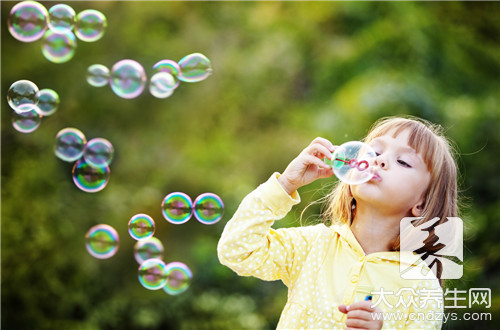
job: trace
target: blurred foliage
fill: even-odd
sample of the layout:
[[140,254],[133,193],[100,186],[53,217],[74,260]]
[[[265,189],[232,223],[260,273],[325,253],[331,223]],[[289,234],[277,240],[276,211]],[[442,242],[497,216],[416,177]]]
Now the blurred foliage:
[[[50,63],[41,55],[40,42],[22,43],[14,39],[7,30],[7,19],[14,2],[1,1],[1,189],[2,329],[274,329],[287,296],[283,284],[239,277],[218,263],[215,247],[224,226],[244,196],[275,171],[281,171],[315,136],[323,136],[338,144],[362,138],[376,118],[389,115],[415,115],[443,125],[449,137],[455,141],[460,155],[461,191],[465,201],[462,216],[466,225],[464,277],[449,284],[457,288],[487,287],[493,290],[492,306],[493,322],[448,322],[445,329],[500,328],[500,243],[499,154],[500,146],[500,3],[490,2],[248,2],[68,1],[77,13],[84,9],[100,9],[108,18],[108,28],[102,40],[92,43],[79,42],[75,57],[65,64]],[[195,84],[183,83],[169,99],[156,99],[146,92],[132,101],[115,96],[108,86],[96,89],[86,83],[86,68],[95,62],[111,67],[116,61],[128,58],[140,62],[151,77],[152,65],[162,59],[180,60],[185,55],[199,51],[212,60],[214,72],[207,80]],[[166,245],[165,261],[183,261],[193,270],[194,280],[189,290],[178,297],[143,289],[137,280],[137,264],[133,257],[134,241],[127,235],[127,222],[135,213],[147,213],[157,221],[156,235]],[[113,142],[116,152],[109,184],[103,191],[91,195],[78,190],[71,181],[71,164],[62,162],[52,154],[55,134],[65,127],[78,127],[89,138],[103,137]],[[31,134],[21,134],[11,127],[11,113],[4,96],[10,85],[21,78],[58,92],[62,100],[58,113],[43,119],[40,128]],[[166,194],[180,190],[194,198],[202,192],[214,192],[222,197],[226,206],[224,220],[208,227],[193,220],[178,227],[163,221],[159,205]],[[120,252],[109,260],[95,260],[85,251],[84,236],[88,229],[99,222],[114,226],[120,234]],[[322,196],[317,190],[328,184],[324,181],[302,188],[303,203],[276,226],[296,226],[303,206]],[[303,215],[306,222],[316,221],[320,206],[314,205]],[[48,8],[56,2],[41,2]]]

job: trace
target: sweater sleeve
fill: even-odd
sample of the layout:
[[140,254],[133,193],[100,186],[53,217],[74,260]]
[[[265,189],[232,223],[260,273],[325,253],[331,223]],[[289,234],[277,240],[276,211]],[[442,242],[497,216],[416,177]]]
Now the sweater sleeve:
[[270,228],[274,221],[283,218],[290,210],[292,206],[300,202],[300,198],[297,192],[289,196],[278,182],[279,173],[274,173],[269,180],[245,197],[232,218],[226,225],[218,244],[218,255],[220,262],[230,268],[238,274],[244,276],[253,276],[266,280],[276,280],[280,279],[288,286],[294,281],[309,248],[310,239],[313,234],[315,226],[298,228],[283,228],[276,230]]

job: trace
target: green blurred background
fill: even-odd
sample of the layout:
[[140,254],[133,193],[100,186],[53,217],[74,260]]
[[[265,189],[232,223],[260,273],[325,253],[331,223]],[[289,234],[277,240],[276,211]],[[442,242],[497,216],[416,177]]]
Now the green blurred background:
[[[454,310],[459,316],[468,311],[492,312],[492,322],[448,322],[445,329],[500,328],[500,203],[499,198],[500,100],[500,2],[251,2],[79,1],[66,2],[78,12],[85,9],[99,9],[109,19],[105,37],[94,43],[79,42],[75,57],[65,64],[53,64],[41,56],[40,41],[25,44],[14,39],[7,30],[7,16],[16,2],[1,1],[1,189],[1,327],[9,329],[274,329],[286,300],[286,289],[281,282],[266,282],[238,276],[218,263],[216,245],[220,234],[243,197],[275,171],[281,171],[316,135],[325,137],[337,144],[362,138],[376,118],[389,115],[415,115],[445,126],[447,135],[456,142],[460,154],[461,190],[464,202],[462,217],[465,223],[464,277],[448,284],[451,289],[492,288],[491,308]],[[202,83],[183,83],[169,99],[156,99],[146,91],[134,100],[121,99],[107,87],[95,88],[86,83],[86,67],[98,63],[110,67],[120,59],[134,59],[143,65],[150,78],[153,64],[162,59],[179,60],[187,54],[201,52],[212,61],[213,74]],[[133,256],[134,240],[127,235],[127,222],[136,213],[147,213],[157,221],[156,235],[165,245],[165,261],[183,261],[195,274],[190,289],[180,296],[169,296],[162,290],[149,292],[137,281],[137,264]],[[102,191],[91,195],[77,189],[70,178],[72,165],[55,158],[53,151],[55,134],[64,127],[78,127],[88,138],[103,137],[113,142],[116,150],[109,185]],[[30,135],[14,131],[5,94],[12,82],[28,78],[40,87],[57,90],[62,101],[57,113],[42,120],[41,126]],[[214,192],[223,198],[226,208],[222,222],[208,227],[194,220],[178,226],[167,223],[161,216],[160,203],[167,192],[182,191],[194,198],[202,192]],[[116,228],[121,238],[118,254],[107,260],[94,259],[85,251],[84,235],[91,226],[104,222]],[[332,179],[319,181],[301,189],[303,202],[276,226],[298,226],[301,209],[324,194]],[[320,206],[312,206],[305,214],[306,224],[317,221]],[[48,8],[59,2],[41,2]]]

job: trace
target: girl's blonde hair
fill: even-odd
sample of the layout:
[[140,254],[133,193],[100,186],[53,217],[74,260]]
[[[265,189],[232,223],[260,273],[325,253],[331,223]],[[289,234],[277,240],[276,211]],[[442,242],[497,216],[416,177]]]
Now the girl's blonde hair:
[[[387,117],[381,119],[374,124],[364,141],[368,143],[377,137],[390,133],[395,137],[402,132],[408,130],[409,134],[408,145],[421,155],[431,175],[430,183],[425,193],[425,199],[422,217],[418,224],[426,222],[436,217],[440,219],[434,226],[446,221],[446,217],[458,217],[457,184],[457,167],[454,155],[455,151],[450,142],[443,134],[442,127],[421,119],[413,117]],[[342,222],[350,225],[354,215],[356,202],[352,195],[348,184],[339,181],[327,197],[326,209],[323,215],[324,219],[333,222]],[[400,250],[399,236],[393,241],[392,248],[395,252]],[[439,251],[439,246],[430,246],[429,253]],[[429,238],[437,241],[438,237],[433,237],[435,232],[431,230]]]

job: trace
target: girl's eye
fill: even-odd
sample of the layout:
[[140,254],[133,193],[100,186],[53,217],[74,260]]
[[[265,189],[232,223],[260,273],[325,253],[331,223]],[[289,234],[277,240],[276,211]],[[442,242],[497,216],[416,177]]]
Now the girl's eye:
[[411,165],[402,160],[398,160],[398,163],[405,167],[410,168],[411,168]]

